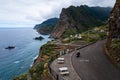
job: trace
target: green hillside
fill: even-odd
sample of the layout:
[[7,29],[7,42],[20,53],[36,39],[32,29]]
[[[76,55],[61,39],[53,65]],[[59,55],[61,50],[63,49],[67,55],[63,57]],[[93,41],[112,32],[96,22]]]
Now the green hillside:
[[40,24],[35,25],[34,29],[35,29],[41,34],[50,34],[53,30],[54,27],[58,20],[58,18],[52,18],[50,19],[49,19],[45,21]]
[[78,7],[72,6],[71,6],[67,8],[63,8],[61,14],[60,13],[60,18],[56,26],[55,27],[54,31],[52,32],[51,37],[56,38],[60,38],[61,36],[65,36],[66,34],[69,35],[83,32],[97,26],[105,25],[107,23],[108,19],[108,18],[110,15],[111,9],[113,8],[105,7],[89,7],[86,5],[82,5],[80,6],[76,6]]

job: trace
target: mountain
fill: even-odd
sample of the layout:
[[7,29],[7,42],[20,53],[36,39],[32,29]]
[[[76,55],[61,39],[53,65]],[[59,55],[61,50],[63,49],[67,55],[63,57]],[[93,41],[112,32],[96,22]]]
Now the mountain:
[[58,18],[52,18],[50,19],[49,19],[45,21],[40,24],[35,25],[34,29],[35,29],[41,34],[45,34],[43,35],[50,34],[52,32],[54,27],[58,20]]
[[73,34],[79,33],[87,30],[94,27],[103,25],[104,24],[105,24],[110,14],[111,8],[107,7],[89,7],[86,5],[82,5],[80,6],[76,6],[78,7],[71,6],[67,8],[63,8],[61,13],[60,16],[59,20],[56,25],[50,36],[50,37],[54,38],[58,38],[67,36]]

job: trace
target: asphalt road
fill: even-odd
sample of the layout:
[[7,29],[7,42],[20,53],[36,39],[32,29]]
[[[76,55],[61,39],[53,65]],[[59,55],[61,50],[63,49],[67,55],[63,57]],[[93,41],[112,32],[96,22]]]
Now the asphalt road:
[[103,43],[106,41],[100,41],[96,43],[84,48],[80,49],[81,55],[81,57],[77,58],[76,58],[75,54],[73,54],[72,59],[72,63],[75,70],[81,78],[81,80],[120,80],[120,72],[108,59],[105,55],[104,52],[103,47]]

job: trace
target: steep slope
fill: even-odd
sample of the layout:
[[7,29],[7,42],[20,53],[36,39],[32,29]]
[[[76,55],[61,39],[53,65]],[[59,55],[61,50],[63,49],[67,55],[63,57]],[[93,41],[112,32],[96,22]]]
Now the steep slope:
[[120,0],[116,0],[115,6],[114,7],[111,13],[109,20],[109,35],[108,35],[106,47],[107,47],[106,50],[108,50],[107,54],[112,61],[113,62],[120,68]]
[[120,0],[116,0],[115,6],[114,7],[111,13],[109,20],[109,33],[108,40],[108,44],[110,44],[112,40],[112,38],[120,38]]
[[83,6],[76,6],[78,7],[70,6],[71,7],[64,9],[66,8],[63,8],[61,14],[60,13],[60,18],[58,22],[55,27],[54,31],[51,33],[50,37],[55,38],[59,38],[65,34],[69,35],[70,34],[74,34],[80,32],[82,32],[96,26],[99,26],[105,24],[106,19],[107,20],[111,10],[111,8],[97,7],[89,7],[85,5],[81,5]]
[[34,29],[35,29],[41,34],[45,34],[43,35],[48,34],[50,34],[53,30],[54,27],[58,20],[58,18],[53,18],[49,19],[45,21],[40,24],[35,25]]

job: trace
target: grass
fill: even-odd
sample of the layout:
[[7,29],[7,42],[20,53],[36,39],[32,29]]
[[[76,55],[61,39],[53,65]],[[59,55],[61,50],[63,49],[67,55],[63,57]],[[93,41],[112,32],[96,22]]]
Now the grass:
[[27,74],[23,74],[21,76],[17,76],[12,80],[27,80]]
[[112,43],[110,47],[115,50],[120,50],[120,40],[118,39],[114,39],[113,38]]
[[[67,34],[64,34],[64,36],[62,40],[63,43],[69,43],[69,42],[81,40],[81,39],[74,37],[71,38],[70,35],[76,36],[74,35],[79,34],[81,34],[82,38],[82,40],[87,42],[88,43],[95,42],[106,37],[107,36],[108,26],[106,25],[104,26],[96,27],[87,31],[80,33],[76,33],[72,31],[71,30],[71,34],[69,30]],[[102,33],[102,31],[103,31],[103,32]],[[72,32],[73,32],[73,33],[72,34]]]
[[118,39],[114,39],[113,38],[112,43],[109,49],[106,48],[107,52],[107,55],[114,64],[120,69],[120,50],[119,52],[120,48],[120,40]]
[[[82,33],[83,40],[89,43],[92,42],[94,42],[104,38],[107,36],[107,30],[108,32],[107,27],[109,26],[105,25],[107,26],[103,26],[97,27]],[[104,32],[101,32],[102,31]]]

